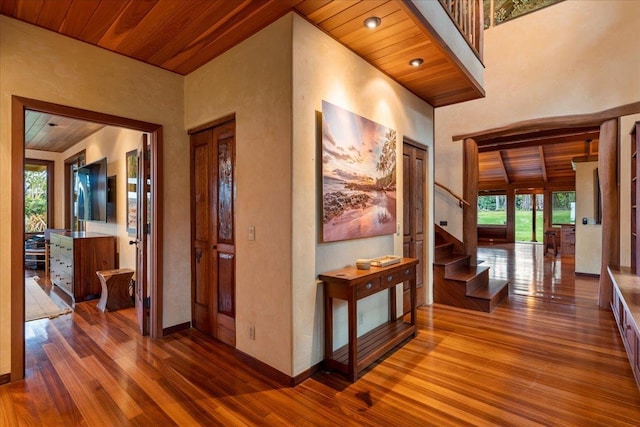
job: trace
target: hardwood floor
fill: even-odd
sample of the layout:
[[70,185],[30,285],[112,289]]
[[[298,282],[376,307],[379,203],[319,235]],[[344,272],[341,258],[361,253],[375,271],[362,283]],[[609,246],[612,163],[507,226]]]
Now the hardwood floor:
[[611,313],[597,309],[597,279],[573,276],[572,258],[557,258],[554,271],[551,256],[543,257],[541,246],[520,244],[479,248],[479,257],[491,265],[494,276],[511,278],[511,297],[490,314],[437,305],[418,309],[419,335],[370,369],[353,385],[336,374],[321,372],[294,388],[282,387],[236,360],[232,349],[193,330],[176,333],[156,342],[137,335],[133,309],[101,314],[92,303],[77,303],[74,314],[51,320],[36,321],[27,323],[27,379],[0,387],[0,426],[144,425],[354,425],[383,426],[534,425],[591,426],[638,425],[640,421],[640,397]]

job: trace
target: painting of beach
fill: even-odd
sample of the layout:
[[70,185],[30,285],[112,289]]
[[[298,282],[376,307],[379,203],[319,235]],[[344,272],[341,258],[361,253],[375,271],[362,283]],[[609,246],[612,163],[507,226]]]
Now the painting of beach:
[[327,102],[323,100],[322,107],[322,242],[329,242],[391,234],[396,232],[396,131],[386,127]]

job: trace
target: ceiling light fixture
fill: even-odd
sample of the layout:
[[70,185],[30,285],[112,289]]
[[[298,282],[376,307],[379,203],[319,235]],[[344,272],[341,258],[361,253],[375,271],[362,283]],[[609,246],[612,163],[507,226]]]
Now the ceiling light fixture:
[[51,127],[55,127],[59,125],[58,124],[51,122],[46,124]]
[[381,23],[381,19],[378,17],[373,16],[364,20],[364,26],[370,29],[373,29],[378,27]]
[[424,60],[421,58],[414,58],[408,63],[413,67],[417,67],[423,64]]

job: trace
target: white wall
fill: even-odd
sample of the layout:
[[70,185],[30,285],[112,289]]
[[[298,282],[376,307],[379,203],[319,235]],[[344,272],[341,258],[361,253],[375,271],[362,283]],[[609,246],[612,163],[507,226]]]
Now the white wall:
[[[599,276],[601,267],[602,255],[602,225],[596,223],[594,170],[598,167],[598,162],[584,162],[576,163],[576,207],[575,238],[575,273],[595,274]],[[583,218],[587,218],[587,225],[583,224]]]
[[[402,236],[394,235],[320,244],[318,238],[320,228],[317,179],[319,168],[316,113],[321,111],[324,100],[397,131],[397,217],[402,230],[402,140],[405,136],[425,146],[432,154],[433,136],[433,109],[422,101],[300,17],[293,15],[293,253],[292,288],[293,294],[293,374],[297,375],[323,359],[323,313],[322,287],[316,279],[319,273],[354,264],[357,258],[368,258],[389,254],[402,255]],[[357,333],[363,333],[387,319],[387,297],[382,293],[362,301],[359,308],[364,320]],[[335,346],[346,343],[346,306],[339,304],[334,314]],[[428,292],[427,301],[431,302],[430,257],[424,266],[425,288]],[[432,202],[426,199],[427,225],[432,223]],[[428,175],[427,189],[432,187],[432,174]],[[433,170],[433,156],[429,156],[429,171]],[[432,233],[428,233],[428,247],[432,247]]]
[[183,77],[89,45],[4,16],[0,16],[0,183],[0,300],[0,374],[10,372],[11,286],[10,244],[12,233],[22,231],[10,229],[11,208],[22,200],[11,200],[11,96],[16,95],[163,125],[163,154],[165,159],[164,188],[164,308],[163,326],[167,327],[189,321],[191,303],[189,254],[183,250],[190,245],[189,207],[188,142],[183,123],[184,113]]
[[[486,98],[437,109],[435,113],[436,131],[436,179],[461,195],[463,189],[462,142],[452,142],[452,136],[489,129],[529,119],[596,112],[637,101],[640,93],[640,50],[638,46],[637,26],[640,15],[640,2],[607,0],[595,1],[582,1],[568,0],[491,28],[485,32],[485,80]],[[434,221],[449,220],[447,231],[462,239],[462,211],[451,198],[436,188],[435,196],[436,212]]]

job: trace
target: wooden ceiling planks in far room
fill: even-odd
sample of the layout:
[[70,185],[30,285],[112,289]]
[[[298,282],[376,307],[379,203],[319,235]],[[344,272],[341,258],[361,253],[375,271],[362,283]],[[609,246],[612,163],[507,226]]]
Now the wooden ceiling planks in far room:
[[25,149],[42,150],[56,152],[63,152],[74,145],[83,140],[104,127],[104,125],[39,112],[28,110],[25,113]]
[[[187,75],[293,10],[434,107],[447,105],[484,97],[484,90],[467,72],[409,0],[373,0],[355,1],[333,0],[273,0],[251,1],[225,0],[153,0],[149,1],[129,0],[58,0],[54,1],[4,0],[0,5],[0,13],[103,48],[182,75]],[[375,15],[383,20],[377,29],[364,28],[364,19]],[[417,68],[409,66],[409,61],[418,57],[425,59],[423,65]]]

